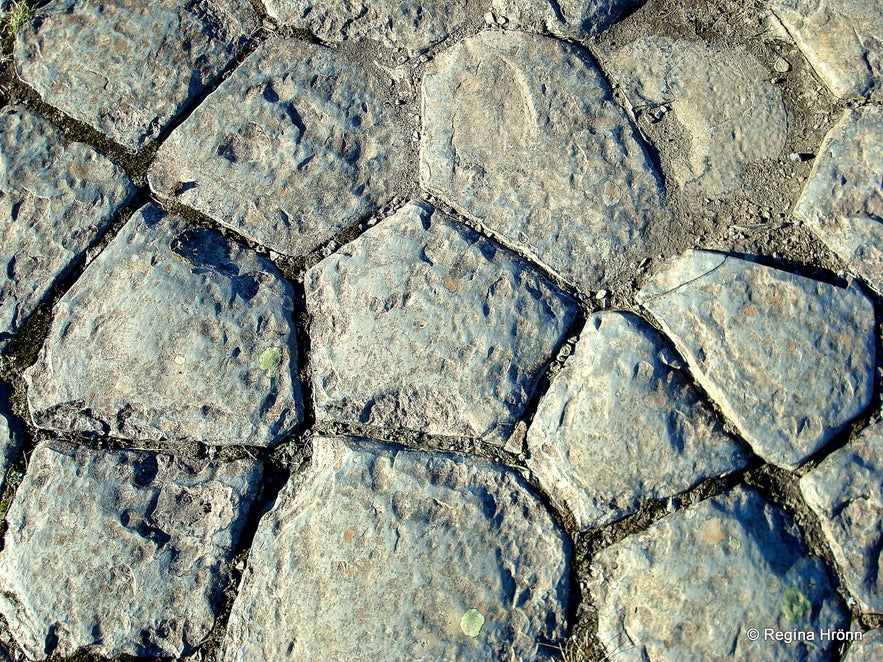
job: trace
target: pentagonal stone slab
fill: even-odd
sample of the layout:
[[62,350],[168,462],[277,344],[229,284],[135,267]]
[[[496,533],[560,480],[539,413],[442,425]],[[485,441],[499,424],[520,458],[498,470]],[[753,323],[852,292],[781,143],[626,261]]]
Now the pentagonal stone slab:
[[871,302],[855,287],[845,289],[717,253],[690,250],[665,265],[639,293],[639,300],[654,316],[688,361],[696,378],[760,456],[781,467],[794,468],[820,448],[871,401],[874,359],[874,314]]
[[847,111],[837,125],[829,131],[820,149],[810,178],[794,210],[794,215],[804,221],[854,272],[864,279],[878,292],[883,292],[883,176],[883,108],[875,105]]
[[3,489],[7,472],[18,453],[23,439],[23,431],[12,414],[9,399],[9,389],[0,381],[0,492]]
[[19,33],[15,49],[15,61],[20,77],[35,88],[47,102],[77,119],[90,125],[131,150],[139,149],[158,136],[161,130],[230,63],[257,27],[257,19],[249,0],[203,0],[197,3],[178,0],[114,0],[98,3],[88,0],[61,0],[41,9],[38,17]]
[[258,50],[175,131],[163,145],[150,172],[150,184],[157,192],[197,209],[246,236],[287,255],[301,256],[320,246],[350,222],[364,216],[389,199],[397,189],[403,163],[404,137],[397,127],[380,83],[363,67],[351,63],[334,50],[294,40],[271,41]]
[[434,434],[484,437],[493,442],[505,441],[523,411],[536,378],[562,339],[575,313],[575,304],[518,258],[428,206],[410,204],[307,272],[305,284],[310,326],[313,391],[318,418],[408,428]]
[[535,29],[540,26],[556,36],[578,39],[599,33],[614,23],[626,11],[643,4],[644,0],[493,0],[493,10],[515,24]]
[[877,423],[868,427],[854,440],[834,453],[800,480],[800,487],[807,503],[817,514],[830,544],[845,584],[858,601],[863,611],[883,613],[883,577],[880,566],[880,559],[883,554],[883,446],[883,424]]
[[870,631],[862,633],[861,639],[855,639],[849,648],[847,655],[843,658],[843,662],[877,662],[883,658],[883,630],[875,629]]
[[421,146],[421,178],[422,184],[586,290],[628,264],[629,259],[642,250],[642,232],[653,218],[663,218],[663,192],[637,134],[613,99],[603,78],[582,50],[555,40],[521,33],[485,32],[460,43],[436,58],[430,65],[423,82],[423,136]]
[[[832,587],[822,561],[809,555],[796,527],[785,513],[764,501],[754,490],[739,487],[729,493],[668,516],[641,533],[630,536],[599,553],[593,561],[588,586],[591,599],[598,609],[598,637],[614,660],[655,660],[677,662],[713,660],[829,660],[836,642],[819,640],[821,629],[844,627],[847,613]],[[765,627],[782,632],[796,630],[813,632],[814,641],[777,641],[764,636]],[[752,628],[759,629],[759,638],[753,639]]]
[[29,468],[7,516],[8,526],[0,559],[0,609],[17,641],[31,659],[45,659],[49,654],[70,655],[83,646],[101,655],[180,656],[201,643],[211,631],[227,576],[226,569],[256,491],[261,465],[247,459],[220,466],[193,467],[164,454],[125,451],[65,450],[60,447],[39,446],[30,457]]
[[140,209],[57,305],[49,335],[36,364],[26,372],[30,411],[36,426],[60,430],[80,430],[135,439],[164,440],[193,439],[214,444],[271,445],[301,421],[300,386],[292,376],[297,354],[292,316],[293,290],[269,262],[213,231],[194,227],[152,205]]
[[770,5],[820,77],[837,96],[883,98],[883,0],[772,0]]
[[[742,190],[741,172],[747,165],[779,157],[787,136],[787,117],[781,93],[770,81],[768,70],[741,47],[713,48],[698,43],[661,37],[647,37],[636,41],[610,54],[600,54],[602,64],[623,90],[632,108],[638,110],[666,105],[689,138],[689,151],[685,154],[671,154],[674,179],[686,190],[714,196]],[[669,146],[661,143],[658,148],[664,152]]]
[[703,404],[683,373],[672,365],[677,362],[652,328],[635,315],[613,312],[593,315],[588,320],[575,350],[541,401],[527,437],[530,454],[527,464],[551,500],[571,511],[581,529],[598,527],[636,511],[642,500],[673,495],[709,477],[733,471],[744,466],[746,459],[738,444],[725,434],[709,408]]
[[58,279],[64,276],[75,262],[108,226],[115,211],[129,199],[134,190],[123,169],[84,144],[66,141],[53,125],[21,107],[11,106],[0,111],[0,350],[37,307]]
[[569,543],[542,505],[514,473],[500,466],[451,454],[413,452],[371,442],[337,438],[315,438],[311,469],[288,484],[259,524],[238,596],[231,613],[222,659],[230,661],[309,659],[348,660],[488,660],[545,658],[550,650],[537,642],[556,645],[564,635],[569,583]]

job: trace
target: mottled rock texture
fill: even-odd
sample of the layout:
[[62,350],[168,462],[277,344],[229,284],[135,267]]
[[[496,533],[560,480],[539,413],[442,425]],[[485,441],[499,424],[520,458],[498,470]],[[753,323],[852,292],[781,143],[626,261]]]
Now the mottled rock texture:
[[12,414],[11,405],[9,400],[10,392],[6,385],[0,382],[0,492],[4,486],[7,472],[17,456],[23,441],[23,430]]
[[643,4],[644,0],[493,0],[492,5],[494,11],[506,18],[508,22],[527,28],[546,30],[555,35],[573,39],[578,39],[599,33],[611,25],[625,12]]
[[861,640],[853,643],[849,646],[847,655],[843,658],[843,662],[877,662],[883,658],[883,630],[875,629],[864,633]]

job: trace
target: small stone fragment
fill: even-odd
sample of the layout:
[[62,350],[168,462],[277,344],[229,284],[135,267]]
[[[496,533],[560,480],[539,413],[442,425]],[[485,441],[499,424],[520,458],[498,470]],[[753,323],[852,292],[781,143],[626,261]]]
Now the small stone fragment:
[[782,73],[786,73],[791,70],[791,66],[788,61],[781,57],[777,57],[774,62],[773,67],[776,72]]
[[641,290],[637,300],[654,315],[688,362],[695,377],[759,455],[777,466],[793,469],[818,450],[871,402],[874,363],[874,313],[872,304],[856,287],[842,288],[717,253],[689,251],[667,263]]
[[212,230],[194,227],[150,204],[137,212],[58,304],[49,335],[36,364],[26,372],[30,410],[35,426],[65,431],[84,431],[132,439],[163,440],[196,440],[210,444],[272,445],[302,420],[300,385],[292,375],[297,353],[293,320],[293,290],[269,262]]
[[[598,637],[612,658],[620,662],[652,660],[675,662],[782,660],[828,661],[837,642],[821,640],[819,632],[846,626],[847,612],[833,588],[822,561],[810,556],[791,518],[750,489],[738,487],[728,494],[666,516],[641,533],[634,534],[598,553],[593,562],[587,590],[598,610]],[[779,632],[805,631],[813,633],[814,640],[778,640],[764,636],[766,627]]]
[[177,657],[188,653],[208,637],[218,611],[220,594],[228,580],[227,568],[262,475],[260,463],[242,460],[223,465],[194,467],[163,453],[92,450],[81,447],[74,450],[42,445],[31,454],[28,470],[7,515],[8,526],[0,559],[0,609],[15,639],[31,659],[73,655],[79,649],[113,658],[121,654],[150,657]]
[[617,21],[627,11],[643,4],[645,0],[493,0],[493,9],[524,28],[547,31],[555,36],[573,39],[581,39],[601,32]]
[[304,280],[309,314],[314,401],[319,419],[412,429],[432,434],[482,437],[494,443],[505,443],[531,396],[536,378],[562,342],[577,310],[574,303],[517,257],[427,205],[411,203],[308,271]]
[[545,660],[563,638],[569,597],[569,542],[538,499],[512,471],[483,460],[450,454],[409,451],[365,440],[315,437],[311,469],[291,480],[259,524],[238,595],[233,607],[222,654],[223,661],[334,660]]
[[[883,657],[883,630],[879,629],[875,629],[860,634],[862,639],[855,639],[849,647],[847,655],[843,658],[843,662],[879,662]],[[856,633],[852,632],[849,634],[853,635]]]
[[699,398],[684,374],[667,366],[662,355],[667,351],[657,333],[639,317],[614,311],[590,316],[575,350],[541,401],[527,436],[531,456],[526,464],[555,503],[572,512],[580,529],[596,528],[635,512],[643,500],[660,499],[692,487],[704,479],[734,471],[745,465],[746,457],[740,446],[724,433],[711,410]]
[[12,414],[9,399],[9,389],[0,381],[0,494],[4,487],[7,473],[19,452],[23,439],[21,426],[16,421]]
[[228,66],[259,26],[250,0],[202,0],[193,3],[180,0],[108,0],[99,3],[88,0],[61,0],[40,8],[37,17],[19,33],[15,46],[15,62],[20,77],[35,88],[46,102],[91,126],[134,152],[156,139],[163,128]]

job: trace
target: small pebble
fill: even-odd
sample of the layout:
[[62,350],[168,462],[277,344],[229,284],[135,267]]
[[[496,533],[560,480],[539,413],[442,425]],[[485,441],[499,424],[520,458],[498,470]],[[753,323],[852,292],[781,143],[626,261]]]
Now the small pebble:
[[776,72],[783,73],[790,71],[791,67],[790,63],[786,59],[779,57],[775,61],[773,67]]

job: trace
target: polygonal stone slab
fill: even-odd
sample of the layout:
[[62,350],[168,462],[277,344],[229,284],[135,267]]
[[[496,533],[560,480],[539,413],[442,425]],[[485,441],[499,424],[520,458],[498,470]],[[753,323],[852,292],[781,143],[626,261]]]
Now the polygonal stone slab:
[[339,438],[315,438],[311,470],[289,482],[258,527],[241,587],[230,617],[222,660],[231,661],[311,659],[350,660],[520,660],[545,658],[551,649],[537,644],[557,645],[564,636],[569,587],[569,543],[538,499],[514,473],[498,465],[450,454],[408,451],[367,441]]
[[422,184],[460,210],[472,216],[586,291],[626,266],[643,249],[642,232],[653,219],[664,220],[663,191],[636,132],[610,94],[607,84],[582,50],[559,41],[533,35],[492,31],[478,34],[442,53],[431,63],[423,81],[423,133],[420,164]]
[[386,102],[382,86],[369,71],[346,60],[342,54],[331,49],[295,40],[270,41],[249,57],[163,144],[151,169],[149,182],[156,191],[194,208],[242,234],[281,253],[294,256],[305,255],[333,237],[341,229],[391,199],[397,189],[404,159],[404,136],[396,126],[391,105]]
[[847,111],[835,127],[827,134],[814,163],[813,171],[794,210],[794,215],[803,220],[828,247],[847,263],[850,269],[864,279],[878,292],[883,292],[883,183],[883,108],[875,105]]
[[[661,37],[647,37],[636,41],[610,54],[599,54],[602,64],[623,90],[632,108],[638,110],[666,105],[688,136],[689,148],[687,154],[671,153],[674,179],[687,191],[716,196],[742,190],[741,172],[747,165],[779,157],[787,136],[787,116],[781,93],[770,81],[768,71],[742,47],[714,48],[698,43]],[[664,152],[669,145],[659,144],[658,148]]]
[[618,20],[625,12],[642,4],[646,0],[493,0],[492,6],[495,12],[504,17],[510,22],[531,29],[543,28],[556,36],[574,39],[581,39],[601,32]]
[[861,639],[856,639],[850,646],[847,655],[843,658],[843,662],[879,662],[883,657],[883,630],[877,629],[862,633]]
[[819,449],[870,402],[874,365],[874,312],[871,302],[854,286],[845,289],[717,253],[690,251],[672,260],[646,284],[637,298],[653,315],[688,361],[697,380],[738,428],[757,453],[777,466],[793,469]]
[[880,559],[883,554],[883,424],[877,423],[868,427],[854,440],[828,457],[817,467],[801,478],[800,488],[807,503],[819,517],[846,586],[857,599],[863,611],[883,613],[883,577],[880,566]]
[[54,285],[109,225],[115,211],[130,198],[134,189],[123,169],[84,144],[66,141],[53,125],[21,107],[11,106],[0,111],[0,349],[34,311]]
[[[741,488],[668,516],[638,534],[632,535],[604,550],[593,559],[588,585],[590,599],[598,608],[598,637],[614,660],[654,660],[676,662],[782,660],[828,661],[836,642],[820,640],[820,630],[845,626],[847,613],[832,586],[822,561],[809,556],[796,527],[786,514],[760,497],[753,489]],[[781,632],[801,631],[813,633],[813,641],[778,641],[763,634],[766,628]],[[751,628],[759,629],[755,640]]]
[[294,292],[271,263],[213,231],[194,227],[152,205],[140,209],[57,305],[49,335],[36,364],[26,372],[30,410],[35,425],[58,430],[80,430],[135,439],[164,440],[193,439],[212,444],[271,445],[301,421],[300,385],[293,376],[297,353],[292,317]]
[[158,137],[161,130],[230,63],[257,27],[257,20],[250,0],[202,0],[196,3],[177,0],[111,0],[99,3],[89,0],[61,0],[40,9],[38,17],[19,33],[15,49],[15,62],[21,78],[36,89],[45,101],[77,119],[90,125],[131,150],[137,150]]
[[745,465],[746,458],[739,445],[723,432],[713,413],[700,399],[681,371],[671,365],[677,363],[656,332],[638,316],[611,311],[589,317],[576,349],[541,400],[527,437],[530,456],[527,465],[554,502],[571,510],[580,529],[595,528],[635,512],[643,500],[669,496],[689,488],[706,478],[734,471]]
[[307,272],[305,284],[310,321],[313,391],[318,418],[412,429],[433,434],[483,437],[493,442],[504,442],[525,408],[537,377],[563,338],[576,312],[575,304],[518,258],[430,207],[410,204]]
[[837,96],[883,98],[883,0],[772,0],[770,5],[820,77]]
[[211,631],[227,576],[226,569],[256,491],[261,474],[260,464],[246,459],[219,466],[193,467],[164,454],[126,451],[66,450],[60,447],[39,446],[30,457],[29,468],[7,516],[8,526],[0,559],[0,609],[17,641],[31,659],[45,659],[49,654],[70,655],[82,647],[101,655],[180,656],[200,644]]
[[9,399],[9,390],[4,384],[0,382],[0,492],[3,489],[7,472],[18,453],[23,440],[22,430],[12,414]]

